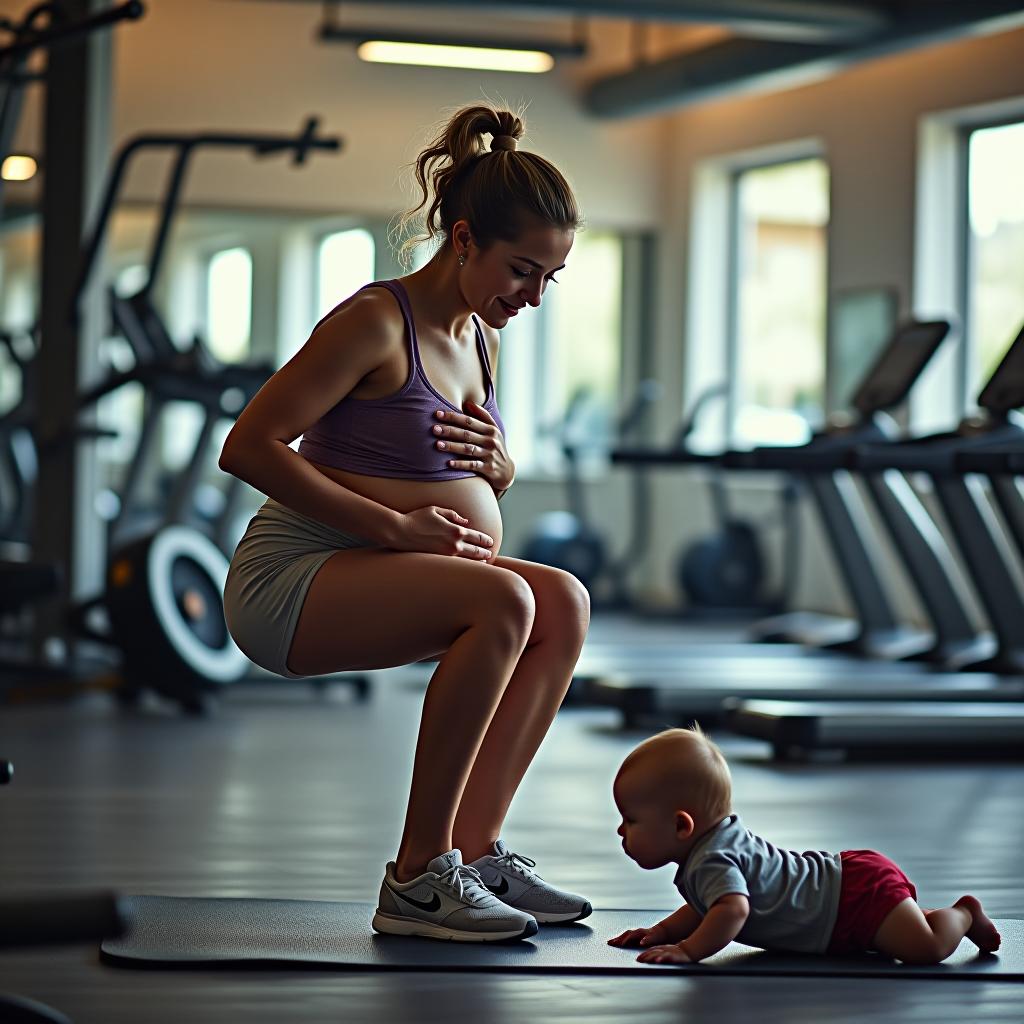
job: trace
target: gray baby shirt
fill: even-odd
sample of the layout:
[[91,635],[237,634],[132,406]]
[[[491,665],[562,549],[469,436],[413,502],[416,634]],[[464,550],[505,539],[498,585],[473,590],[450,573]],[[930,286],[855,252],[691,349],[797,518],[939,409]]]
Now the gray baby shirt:
[[841,855],[818,851],[796,852],[780,849],[746,829],[736,814],[732,814],[706,833],[691,850],[685,863],[681,865],[673,881],[685,900],[703,918],[717,899],[732,893],[748,896],[751,912],[736,940],[760,948],[815,953],[826,951],[836,921],[841,885]]

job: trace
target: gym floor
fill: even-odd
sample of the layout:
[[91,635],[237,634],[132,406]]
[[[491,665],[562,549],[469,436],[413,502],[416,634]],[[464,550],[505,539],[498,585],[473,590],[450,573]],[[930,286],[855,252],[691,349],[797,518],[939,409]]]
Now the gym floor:
[[[157,703],[123,714],[98,694],[70,704],[1,709],[0,753],[16,763],[15,783],[0,792],[0,887],[10,892],[65,892],[104,886],[130,893],[308,898],[374,902],[385,862],[397,847],[426,672],[421,668],[377,673],[372,699],[358,704],[343,684],[318,693],[302,681],[247,685],[231,690],[214,717],[190,721]],[[640,1016],[647,1022],[714,1019],[719,1024],[752,1019],[786,1021],[1020,1021],[1022,987],[1013,983],[721,977],[658,973],[658,977],[533,976],[516,972],[480,975],[307,970],[125,971],[100,964],[95,947],[6,952],[0,958],[0,989],[46,1001],[82,1024],[265,1021],[619,1021]],[[779,844],[801,849],[879,847],[905,867],[926,905],[946,904],[968,890],[980,896],[992,917],[1024,917],[1024,892],[1019,883],[1024,821],[1019,813],[1024,764],[923,762],[793,765],[774,764],[761,744],[716,733],[733,767],[736,807],[751,827]],[[623,733],[614,711],[567,706],[559,715],[511,809],[505,835],[512,848],[535,859],[545,877],[587,894],[599,908],[669,908],[677,905],[671,868],[643,872],[621,853],[610,786],[620,759],[647,733]]]

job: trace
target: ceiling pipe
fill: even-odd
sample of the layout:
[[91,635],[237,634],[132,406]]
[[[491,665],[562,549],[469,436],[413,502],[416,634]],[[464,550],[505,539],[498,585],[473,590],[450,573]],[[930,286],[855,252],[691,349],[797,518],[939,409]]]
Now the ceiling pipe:
[[[680,24],[692,23],[720,25],[747,36],[792,39],[819,40],[860,37],[880,31],[890,22],[889,13],[884,4],[843,0],[504,0],[493,4],[475,0],[388,0],[373,0],[375,9],[390,4],[410,7],[472,9],[477,25],[486,8],[522,15],[527,14],[605,18]],[[349,9],[362,5],[346,4]]]
[[1024,4],[1011,0],[974,0],[970,3],[927,3],[911,9],[911,14],[891,25],[884,33],[858,43],[814,45],[734,39],[594,81],[583,96],[587,111],[602,117],[625,117],[664,112],[698,102],[754,91],[785,88],[813,81],[857,63],[924,45],[990,32],[1004,31],[1024,25]]

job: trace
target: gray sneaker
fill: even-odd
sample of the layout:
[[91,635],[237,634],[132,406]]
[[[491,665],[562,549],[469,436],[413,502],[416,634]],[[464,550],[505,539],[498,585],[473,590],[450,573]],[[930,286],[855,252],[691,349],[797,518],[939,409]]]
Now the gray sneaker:
[[592,914],[592,905],[583,897],[559,890],[545,881],[534,871],[536,861],[508,851],[503,841],[499,839],[494,843],[493,852],[474,861],[469,867],[477,870],[488,890],[505,904],[530,914],[541,924],[565,923],[582,919]]
[[498,942],[524,939],[537,933],[538,924],[530,914],[511,908],[491,894],[483,884],[477,871],[462,863],[461,852],[456,849],[435,858],[429,863],[425,873],[407,883],[396,882],[394,862],[388,862],[372,927],[382,933],[468,942]]

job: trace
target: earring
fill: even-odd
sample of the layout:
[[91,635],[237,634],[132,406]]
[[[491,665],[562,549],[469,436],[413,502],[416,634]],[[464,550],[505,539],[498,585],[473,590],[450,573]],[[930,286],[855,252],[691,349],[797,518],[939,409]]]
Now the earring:
[[464,267],[466,263],[466,256],[464,252],[458,254],[457,261],[459,267]]

